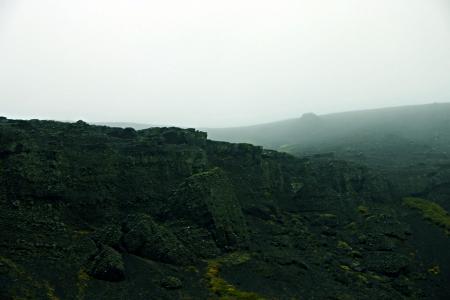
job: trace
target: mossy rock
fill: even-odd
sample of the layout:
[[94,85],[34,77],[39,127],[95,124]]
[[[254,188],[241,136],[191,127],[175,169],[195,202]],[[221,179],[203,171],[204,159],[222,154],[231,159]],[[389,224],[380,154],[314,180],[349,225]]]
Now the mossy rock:
[[193,262],[195,258],[193,254],[181,243],[171,231],[163,226],[156,223],[150,216],[143,214],[138,214],[129,216],[124,227],[125,233],[123,239],[123,244],[128,252],[150,259],[163,262],[183,265],[188,264]]
[[370,253],[364,260],[364,262],[368,270],[373,271],[377,273],[389,276],[396,277],[402,274],[407,274],[410,270],[411,260],[408,256],[393,252],[375,251]]
[[88,270],[89,275],[93,277],[101,280],[112,281],[119,281],[124,280],[125,276],[124,273],[125,269],[121,254],[116,251],[108,246],[103,246],[99,253],[93,257]]
[[241,208],[240,204],[234,193],[234,189],[225,172],[218,168],[214,169],[194,175],[188,178],[170,198],[169,214],[174,218],[188,220],[210,231],[217,245],[222,248],[226,249],[239,248],[246,244],[248,237],[248,229]]
[[250,259],[250,255],[248,253],[234,252],[236,253],[231,253],[219,258],[208,261],[205,277],[209,285],[210,292],[214,298],[223,299],[250,300],[264,300],[265,298],[258,294],[253,292],[245,291],[239,289],[235,286],[224,279],[220,275],[220,270],[222,266],[231,265],[236,265],[244,263]]

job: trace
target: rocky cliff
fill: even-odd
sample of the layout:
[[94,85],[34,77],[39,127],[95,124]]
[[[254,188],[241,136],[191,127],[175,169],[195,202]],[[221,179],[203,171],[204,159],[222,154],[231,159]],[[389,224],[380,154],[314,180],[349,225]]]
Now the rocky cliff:
[[[422,216],[423,210],[405,205],[388,182],[367,168],[333,159],[313,158],[303,159],[249,145],[209,141],[204,133],[193,129],[155,128],[140,130],[92,126],[81,121],[73,123],[10,120],[3,118],[0,123],[0,299],[394,299],[444,299],[448,295],[446,257],[433,257],[433,246],[450,247],[445,231]],[[435,244],[423,243],[423,236],[435,236]],[[438,188],[445,189],[445,185],[435,182]]]

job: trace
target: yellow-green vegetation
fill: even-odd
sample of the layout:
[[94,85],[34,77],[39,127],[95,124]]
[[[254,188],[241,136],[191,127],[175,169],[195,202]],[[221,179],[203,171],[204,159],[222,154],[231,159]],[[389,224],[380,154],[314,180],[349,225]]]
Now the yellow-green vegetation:
[[210,291],[220,299],[223,300],[263,300],[266,299],[256,293],[238,290],[236,287],[220,277],[220,268],[225,265],[238,265],[244,263],[250,259],[250,255],[247,253],[239,252],[235,252],[216,259],[209,260],[207,265],[206,278],[208,280]]
[[421,198],[408,197],[404,199],[404,203],[409,207],[419,210],[425,219],[443,228],[448,235],[450,235],[450,216],[448,212],[438,204],[434,202],[426,200]]
[[350,276],[355,280],[355,284],[364,285],[365,285],[369,284],[369,280],[367,276],[370,274],[365,274],[359,271],[354,271],[350,266],[345,264],[341,264],[340,266],[339,264],[339,269],[348,276]]
[[193,273],[199,273],[199,271],[197,267],[193,266],[187,266],[185,269],[185,271]]
[[351,269],[349,266],[345,265],[341,265],[339,266],[342,270],[346,271],[350,271]]
[[27,299],[32,299],[36,298],[36,290],[41,293],[45,294],[49,300],[60,300],[57,296],[53,287],[46,281],[40,281],[36,280],[29,275],[25,270],[25,269],[15,263],[11,260],[7,258],[0,256],[0,263],[6,266],[9,271],[10,276],[16,281],[21,284],[10,291],[12,295],[12,299],[16,300]]
[[358,228],[357,224],[355,223],[357,222],[352,222],[348,224],[345,227],[346,230],[357,230]]
[[337,296],[336,294],[336,299],[341,300],[354,300],[356,299],[352,296],[348,294],[338,294]]
[[45,281],[44,286],[46,290],[46,293],[49,300],[59,300],[59,298],[55,293],[55,291],[53,287],[47,282],[46,283]]
[[380,281],[384,281],[384,278],[376,274],[371,274],[371,277],[376,280]]
[[369,283],[369,281],[367,277],[365,275],[361,274],[357,274],[357,277],[362,283],[367,284]]
[[337,244],[337,248],[339,249],[348,250],[352,250],[352,248],[349,244],[344,241],[339,240]]
[[428,269],[428,272],[431,274],[435,275],[439,275],[440,273],[440,267],[437,265],[434,266]]
[[77,275],[78,279],[77,286],[78,287],[77,300],[83,300],[85,297],[85,293],[87,286],[88,282],[90,279],[89,275],[87,273],[84,268],[81,268],[78,273]]
[[365,215],[367,215],[369,213],[369,209],[368,207],[363,205],[359,205],[357,208],[357,210],[360,214]]
[[243,252],[232,252],[215,260],[217,261],[222,265],[228,265],[226,266],[235,265],[239,265],[244,263],[250,260],[251,256],[249,253]]
[[84,230],[80,229],[82,230],[75,230],[74,233],[79,236],[85,236],[92,233],[92,231],[90,230]]

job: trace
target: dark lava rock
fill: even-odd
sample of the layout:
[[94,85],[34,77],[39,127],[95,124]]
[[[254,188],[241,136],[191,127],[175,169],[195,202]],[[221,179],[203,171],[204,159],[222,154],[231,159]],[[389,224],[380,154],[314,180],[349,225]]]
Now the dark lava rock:
[[371,252],[364,260],[368,270],[370,270],[382,274],[390,276],[395,277],[401,274],[408,273],[410,265],[410,258],[404,255],[398,253],[386,252]]
[[395,249],[396,245],[394,240],[383,235],[376,235],[370,234],[366,236],[361,240],[362,244],[362,248],[363,247],[368,250],[377,251],[391,251]]
[[336,215],[327,213],[322,213],[324,214],[317,214],[315,217],[314,223],[318,225],[321,225],[333,228],[337,227],[340,224]]
[[219,255],[221,251],[217,246],[210,232],[204,228],[200,227],[196,224],[181,222],[177,222],[170,225],[171,230],[175,235],[191,252],[196,254],[200,258],[211,258],[215,257]]
[[384,214],[378,214],[376,215],[372,215],[366,218],[364,225],[364,230],[375,234],[382,235],[400,240],[406,240],[410,230],[407,225],[399,221],[394,217],[390,215]]
[[184,219],[193,222],[199,226],[205,228],[211,232],[218,246],[224,248],[235,248],[245,244],[248,237],[248,232],[244,217],[239,203],[234,193],[233,187],[226,175],[219,167],[214,169],[194,175],[187,179],[172,196],[169,201],[170,205],[170,214],[174,217]]
[[121,254],[116,251],[110,247],[106,246],[103,246],[99,253],[93,257],[89,267],[88,272],[92,277],[102,280],[111,281],[120,281],[125,279],[124,273],[125,269]]
[[125,234],[123,238],[123,243],[127,251],[134,254],[154,260],[168,263],[179,264],[188,264],[194,260],[194,255],[188,251],[185,247],[170,230],[161,225],[157,224],[150,216],[143,214],[128,216],[128,219],[124,227],[125,231]]
[[107,226],[100,228],[102,229],[97,230],[91,235],[91,239],[97,243],[99,245],[104,244],[102,245],[107,245],[111,247],[116,248],[119,246],[122,235],[121,227],[117,225],[109,225]]
[[[138,131],[89,125],[83,122],[27,121],[2,119],[0,127],[0,299],[236,299],[241,297],[258,299],[448,299],[448,260],[445,255],[448,237],[434,227],[406,212],[392,196],[391,185],[373,170],[327,156],[298,159],[288,154],[265,150],[248,144],[235,144],[206,140],[206,133],[176,128],[151,128]],[[441,174],[430,192],[444,205],[448,196],[448,171]],[[409,221],[415,230],[407,230]]]

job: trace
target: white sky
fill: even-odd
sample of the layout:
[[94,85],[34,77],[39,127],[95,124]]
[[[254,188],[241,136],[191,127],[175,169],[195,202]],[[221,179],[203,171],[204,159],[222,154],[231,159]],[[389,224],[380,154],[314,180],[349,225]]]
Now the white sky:
[[446,0],[208,0],[0,0],[0,114],[8,117],[98,121],[127,121],[160,124],[218,127],[244,125],[297,117],[306,112],[324,113],[377,107],[450,101],[450,1]]

